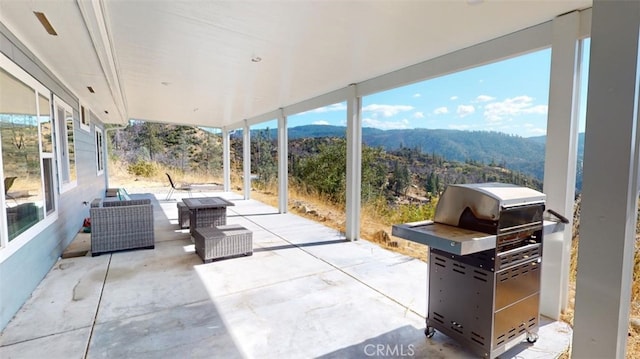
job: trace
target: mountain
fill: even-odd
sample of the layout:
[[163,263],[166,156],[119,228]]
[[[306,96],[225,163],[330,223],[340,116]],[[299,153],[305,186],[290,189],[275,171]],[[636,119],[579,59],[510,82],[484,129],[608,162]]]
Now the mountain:
[[[576,188],[579,192],[582,187],[582,180],[583,170],[582,163],[583,165],[584,148],[585,134],[586,133],[582,132],[578,134],[577,145],[577,155]],[[527,138],[533,141],[540,143],[544,145],[546,142],[546,136],[538,136],[534,137]]]
[[[468,161],[474,161],[489,164],[497,164],[507,168],[531,175],[541,180],[543,176],[544,166],[544,141],[530,139],[497,132],[430,129],[413,129],[383,130],[372,128],[363,128],[363,143],[372,147],[380,147],[388,151],[404,148],[418,149],[427,154],[436,154],[450,160],[463,162]],[[289,139],[328,137],[335,137],[344,138],[346,134],[346,127],[342,126],[318,125],[307,125],[289,128],[288,133]],[[268,129],[270,138],[277,138],[277,129]],[[263,132],[266,130],[252,130],[252,132]],[[235,136],[241,136],[240,132]]]
[[[433,129],[413,129],[383,130],[372,128],[363,128],[363,143],[372,147],[380,147],[388,151],[392,151],[404,148],[418,149],[424,153],[439,155],[447,160],[464,162],[473,161],[490,165],[497,165],[532,176],[538,180],[543,181],[546,136],[539,136],[526,138],[497,132],[483,131],[472,131]],[[341,138],[346,137],[346,127],[342,126],[320,125],[306,125],[288,128],[288,135],[290,140],[305,138],[336,137]],[[582,167],[584,147],[584,133],[579,133],[578,138],[578,159],[576,187],[580,191],[582,184]],[[277,129],[268,129],[268,136],[272,139],[277,139]],[[252,137],[258,133],[264,133],[265,130],[252,130]],[[238,131],[232,136],[242,136],[242,131]]]
[[426,153],[435,153],[449,160],[464,161],[470,160],[488,164],[499,164],[504,167],[530,174],[537,178],[542,178],[544,167],[544,145],[518,136],[514,136],[496,132],[447,130],[412,129],[410,130],[388,130],[377,134],[363,135],[363,142],[370,146],[378,147],[379,146],[389,150],[403,147],[410,148],[417,148]]
[[[586,133],[582,132],[578,134],[578,149],[577,147],[578,155],[578,162],[581,163],[582,161],[583,156],[584,152],[584,144],[585,134]],[[546,136],[542,135],[544,136],[538,136],[526,138],[532,141],[540,143],[544,145],[546,142]]]

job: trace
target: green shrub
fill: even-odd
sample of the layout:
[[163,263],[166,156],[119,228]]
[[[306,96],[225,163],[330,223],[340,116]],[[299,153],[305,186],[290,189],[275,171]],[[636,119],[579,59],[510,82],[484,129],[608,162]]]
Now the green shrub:
[[145,177],[149,178],[154,176],[157,172],[157,168],[153,163],[140,160],[135,163],[128,166],[127,171],[131,174],[137,176]]

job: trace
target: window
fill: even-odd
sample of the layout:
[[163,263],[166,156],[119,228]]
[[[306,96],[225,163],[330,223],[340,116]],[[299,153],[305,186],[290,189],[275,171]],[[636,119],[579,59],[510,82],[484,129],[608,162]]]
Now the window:
[[[0,99],[0,172],[3,178],[2,187],[4,194],[0,199],[0,213],[3,226],[0,230],[0,247],[18,248],[21,244],[15,242],[25,243],[31,237],[28,233],[40,231],[55,219],[55,205],[56,195],[53,191],[53,172],[50,165],[54,146],[52,130],[50,92],[7,58],[0,54],[0,87],[3,91]],[[3,250],[0,254],[4,255],[9,252]]]
[[90,132],[90,111],[87,109],[82,105],[80,105],[80,128],[85,131]]
[[76,186],[77,185],[75,147],[74,136],[74,128],[73,109],[67,104],[60,99],[54,96],[55,117],[54,120],[58,141],[60,145],[57,151],[59,167],[58,169],[59,173],[60,191],[64,192]]
[[41,151],[43,174],[44,188],[45,210],[47,214],[52,214],[56,207],[55,203],[53,159],[54,153],[54,134],[52,122],[50,100],[42,95],[39,95],[40,127],[40,135]]
[[53,152],[53,133],[51,113],[50,99],[40,94],[38,99],[39,103],[40,117],[40,141],[42,146],[41,150],[43,153],[52,154]]
[[103,132],[101,128],[95,127],[95,133],[96,153],[97,175],[102,175],[104,172],[104,151]]

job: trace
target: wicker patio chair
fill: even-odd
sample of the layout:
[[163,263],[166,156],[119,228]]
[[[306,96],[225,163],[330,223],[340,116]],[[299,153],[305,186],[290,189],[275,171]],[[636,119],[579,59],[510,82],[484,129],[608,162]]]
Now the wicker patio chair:
[[191,187],[192,186],[183,184],[179,186],[176,186],[170,175],[167,172],[166,175],[167,176],[170,183],[171,188],[170,188],[166,198],[165,200],[170,200],[172,195],[176,191],[187,191],[190,198],[191,196],[192,198]]
[[110,201],[99,203],[94,200],[90,209],[91,223],[91,245],[92,257],[104,253],[132,249],[154,249],[154,229],[153,206],[148,198],[138,200]]

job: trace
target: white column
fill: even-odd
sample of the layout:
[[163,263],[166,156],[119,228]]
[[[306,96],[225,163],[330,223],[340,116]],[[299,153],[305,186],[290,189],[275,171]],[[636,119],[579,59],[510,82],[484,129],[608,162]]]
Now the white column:
[[361,167],[362,151],[362,130],[361,107],[361,99],[357,95],[357,88],[355,84],[349,85],[349,94],[347,100],[347,157],[346,180],[346,238],[350,240],[358,240],[360,235],[361,190],[361,177],[362,171]]
[[562,232],[549,235],[544,238],[543,252],[540,313],[558,321],[562,310],[566,309],[568,301],[568,284],[573,220],[577,155],[578,116],[579,112],[580,49],[579,42],[580,12],[573,12],[554,19],[551,60],[551,67],[544,178],[544,191],[547,196],[547,208],[555,210],[570,220]]
[[222,130],[223,157],[223,188],[225,192],[231,192],[230,167],[230,146],[229,131],[225,126]]
[[250,127],[245,119],[244,123],[243,134],[243,174],[244,180],[243,185],[244,199],[246,200],[250,199],[251,187],[251,158]]
[[281,110],[278,119],[278,201],[279,213],[287,213],[288,195],[288,143],[287,122],[287,118],[281,108]]
[[578,263],[572,358],[625,358],[633,266],[638,193],[638,137],[637,124],[638,74],[638,47],[640,23],[640,1],[604,1],[594,0],[592,12],[591,45],[585,140],[584,169]]

